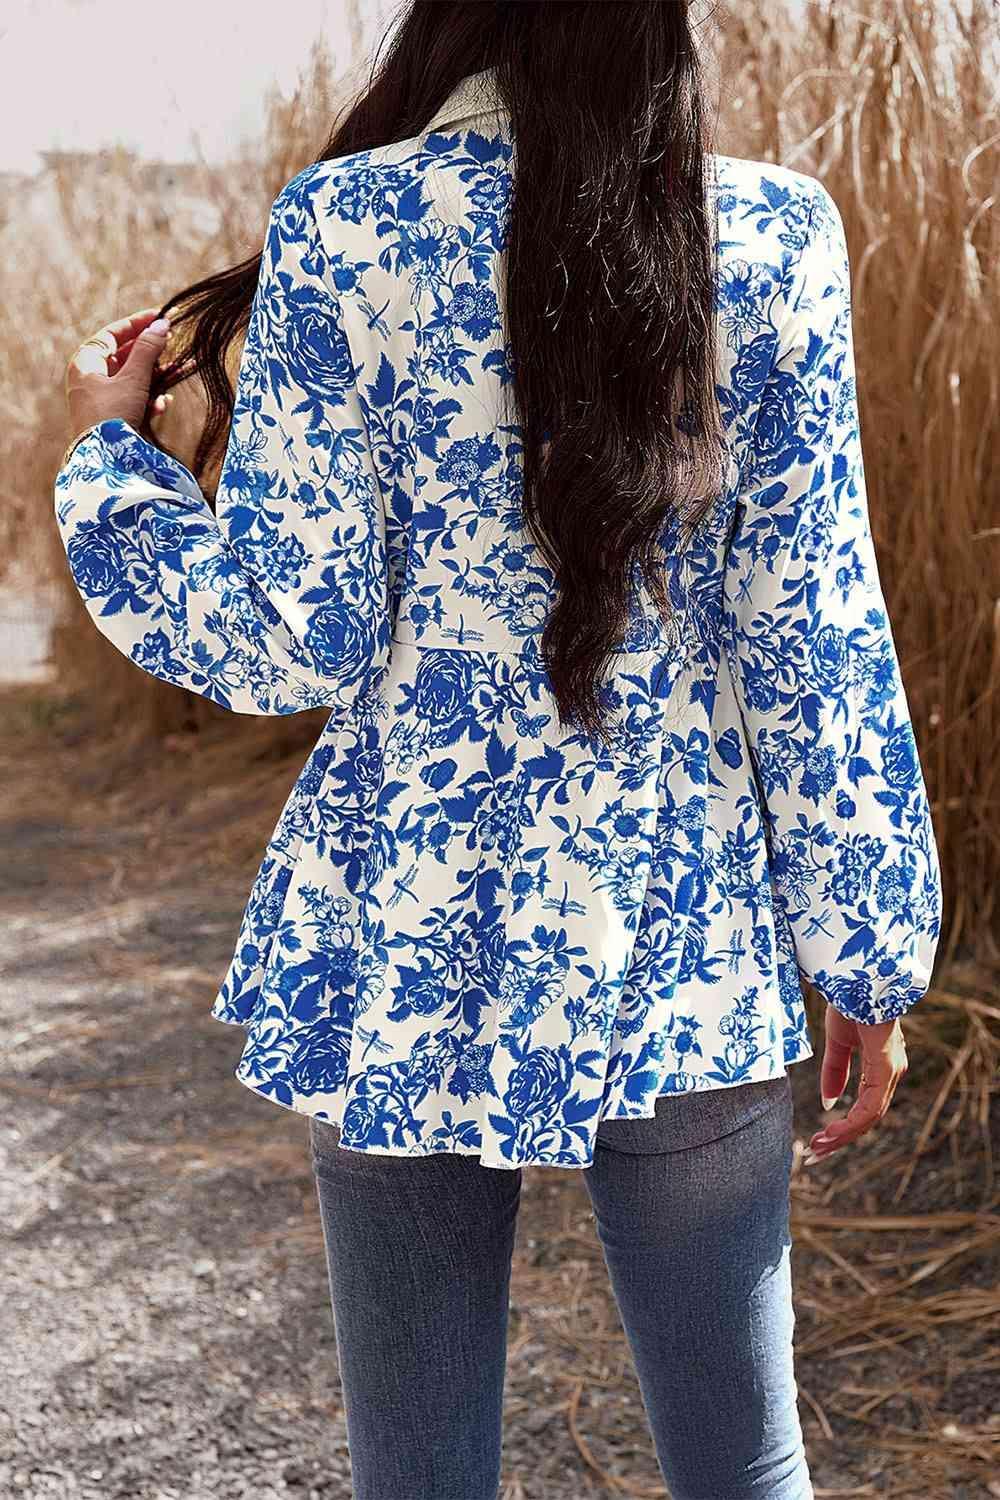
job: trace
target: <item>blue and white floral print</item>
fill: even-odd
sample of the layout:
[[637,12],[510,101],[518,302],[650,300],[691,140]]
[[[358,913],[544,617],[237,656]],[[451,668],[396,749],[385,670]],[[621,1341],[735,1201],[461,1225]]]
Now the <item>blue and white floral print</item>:
[[730,482],[690,548],[670,562],[674,612],[666,625],[642,596],[606,685],[613,746],[560,730],[538,649],[554,581],[519,520],[519,428],[504,415],[511,370],[501,331],[502,252],[514,143],[487,72],[467,76],[419,137],[306,167],[276,197],[239,374],[235,411],[214,513],[189,472],[118,419],[101,422],[80,441],[56,479],[56,513],[75,581],[100,629],[143,669],[239,713],[331,712],[270,839],[212,1015],[247,1029],[236,1078],[275,1103],[340,1124],[344,1147],[392,1154],[469,1153],[493,1167],[589,1164],[600,1117],[652,1116],[657,1096],[770,1078],[811,1053],[800,975],[846,1015],[869,1023],[903,1014],[928,988],[940,923],[940,877],[931,819],[869,530],[854,378],[848,260],[840,215],[819,182],[785,168],[714,157],[719,232],[720,397],[730,443]]

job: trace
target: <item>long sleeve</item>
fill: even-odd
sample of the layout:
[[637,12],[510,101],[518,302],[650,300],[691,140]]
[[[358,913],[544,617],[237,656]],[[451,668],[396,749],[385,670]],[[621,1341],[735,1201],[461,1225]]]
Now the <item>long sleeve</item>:
[[800,970],[835,1009],[864,1024],[892,1019],[910,1008],[929,988],[941,917],[940,871],[928,800],[880,581],[869,521],[856,396],[849,262],[842,220],[830,195],[817,183],[806,239],[783,302],[774,360],[763,394],[730,537],[724,595],[726,647],[763,805],[775,898],[788,917]]
[[280,715],[315,707],[345,708],[383,666],[389,650],[384,517],[338,297],[315,222],[308,169],[283,187],[272,205],[262,263],[239,367],[233,417],[213,512],[190,471],[117,418],[101,422],[83,437],[55,478],[56,517],[74,581],[100,631],[144,670],[237,712]]

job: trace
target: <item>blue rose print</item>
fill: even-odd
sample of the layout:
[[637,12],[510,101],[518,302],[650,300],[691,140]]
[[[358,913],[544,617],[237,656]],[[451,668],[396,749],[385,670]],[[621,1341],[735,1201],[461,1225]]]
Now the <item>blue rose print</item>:
[[283,325],[286,331],[280,352],[287,365],[287,374],[292,383],[302,391],[321,401],[330,401],[334,394],[353,379],[354,369],[341,322],[326,293],[296,297],[295,317]]
[[373,642],[370,623],[346,604],[330,603],[317,609],[311,614],[303,639],[306,651],[317,672],[350,683],[357,681],[369,664],[373,653]]
[[68,558],[78,590],[87,598],[101,598],[115,592],[125,572],[127,546],[123,537],[114,529],[84,524],[78,528],[67,544]]
[[512,1068],[504,1100],[515,1119],[530,1116],[544,1116],[558,1107],[559,1100],[571,1084],[573,1075],[572,1060],[567,1048],[537,1047],[527,1058]]

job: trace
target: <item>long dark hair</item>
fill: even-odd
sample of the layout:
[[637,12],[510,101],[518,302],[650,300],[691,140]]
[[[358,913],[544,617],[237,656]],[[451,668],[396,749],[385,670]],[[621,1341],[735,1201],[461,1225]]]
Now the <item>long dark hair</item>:
[[[334,158],[418,135],[463,76],[489,68],[510,119],[515,149],[506,249],[505,330],[513,373],[511,390],[523,439],[523,508],[525,524],[555,576],[558,591],[540,645],[561,721],[601,735],[604,721],[599,679],[622,640],[636,583],[643,581],[664,620],[671,609],[662,549],[669,529],[686,542],[719,491],[724,447],[715,390],[714,231],[709,199],[706,116],[700,71],[686,0],[613,0],[609,3],[484,3],[480,0],[411,0],[366,88],[337,124],[319,159]],[[258,255],[176,293],[162,309],[182,333],[180,354],[158,374],[154,395],[195,371],[205,384],[209,411],[192,466],[198,478],[222,450],[234,403],[226,351],[246,326],[262,260]]]

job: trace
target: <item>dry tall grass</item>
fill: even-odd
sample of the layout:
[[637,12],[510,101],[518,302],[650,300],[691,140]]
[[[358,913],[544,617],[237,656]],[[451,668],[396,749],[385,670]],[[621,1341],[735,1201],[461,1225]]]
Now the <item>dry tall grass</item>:
[[[957,14],[948,0],[872,0],[863,12],[848,4],[795,6],[789,13],[778,0],[741,0],[716,16],[721,148],[802,168],[824,180],[843,211],[852,251],[860,383],[871,508],[887,596],[934,806],[948,897],[948,925],[941,952],[997,957],[995,892],[1000,882],[1000,699],[1000,496],[994,455],[1000,435],[996,330],[1000,322],[995,194],[999,143],[996,116],[997,10],[992,0],[968,0]],[[51,517],[51,479],[65,440],[61,385],[64,360],[76,340],[113,315],[154,302],[212,267],[238,260],[258,242],[270,196],[315,152],[345,94],[337,89],[327,56],[319,49],[296,100],[267,102],[262,150],[225,173],[204,165],[190,190],[215,206],[215,223],[164,214],[161,195],[141,165],[120,157],[100,167],[51,171],[47,186],[58,231],[8,224],[0,233],[22,253],[6,255],[4,304],[19,310],[0,345],[0,407],[6,496],[0,510],[3,556],[16,549],[64,582],[67,611],[55,645],[61,677],[93,700],[96,725],[158,730],[202,720],[213,711],[143,677],[89,628],[70,585]],[[191,392],[164,435],[183,452],[198,410]],[[39,276],[38,239],[52,261]],[[345,6],[345,24],[357,26],[356,9]]]

